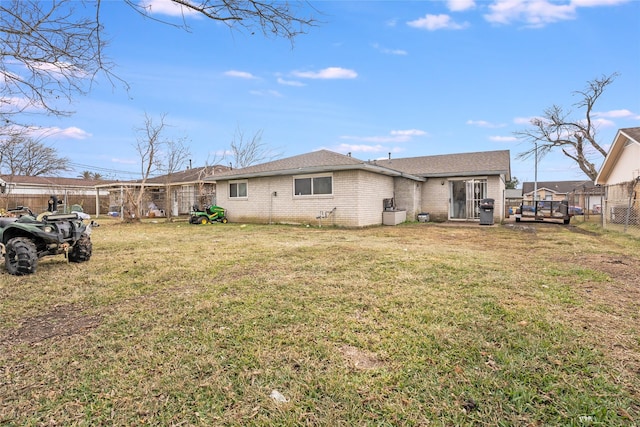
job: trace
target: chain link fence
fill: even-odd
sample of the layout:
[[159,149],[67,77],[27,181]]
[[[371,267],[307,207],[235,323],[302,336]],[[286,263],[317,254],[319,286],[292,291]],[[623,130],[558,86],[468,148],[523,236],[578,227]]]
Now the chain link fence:
[[628,182],[600,187],[595,187],[584,189],[577,189],[568,195],[570,205],[582,207],[582,213],[575,217],[577,221],[584,221],[596,223],[606,229],[618,231],[640,237],[640,202],[639,198],[640,192],[640,178]]

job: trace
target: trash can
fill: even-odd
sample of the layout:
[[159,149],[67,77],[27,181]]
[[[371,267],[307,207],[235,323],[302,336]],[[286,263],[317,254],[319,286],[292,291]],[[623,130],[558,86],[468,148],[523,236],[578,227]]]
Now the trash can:
[[425,222],[429,222],[430,217],[429,213],[423,213],[425,212],[417,214],[417,218],[418,222],[424,223]]
[[490,198],[485,198],[480,201],[480,225],[494,225],[494,199]]

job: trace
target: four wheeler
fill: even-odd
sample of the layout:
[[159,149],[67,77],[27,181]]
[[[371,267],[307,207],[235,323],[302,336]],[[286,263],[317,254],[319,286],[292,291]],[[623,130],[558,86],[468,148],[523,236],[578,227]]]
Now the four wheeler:
[[0,217],[0,253],[4,258],[6,270],[13,275],[26,275],[36,273],[38,259],[45,256],[64,254],[68,261],[78,263],[88,261],[92,254],[92,243],[90,239],[91,225],[86,225],[76,213],[62,214],[46,212],[36,217],[27,207],[20,207],[8,210],[14,217]]
[[198,205],[194,205],[193,209],[190,213],[190,217],[189,222],[192,224],[206,224],[214,222],[218,222],[227,223],[226,212],[224,208],[218,206],[212,205],[208,206],[203,210],[199,209]]

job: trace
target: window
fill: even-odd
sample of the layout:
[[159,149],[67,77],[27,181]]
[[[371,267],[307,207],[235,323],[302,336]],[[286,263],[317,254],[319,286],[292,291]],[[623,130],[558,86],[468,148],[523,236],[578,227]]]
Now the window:
[[246,198],[247,196],[247,184],[246,180],[241,182],[230,182],[229,187],[229,197],[232,198]]
[[315,195],[332,195],[332,176],[315,176],[317,177],[294,178],[294,193],[296,196]]

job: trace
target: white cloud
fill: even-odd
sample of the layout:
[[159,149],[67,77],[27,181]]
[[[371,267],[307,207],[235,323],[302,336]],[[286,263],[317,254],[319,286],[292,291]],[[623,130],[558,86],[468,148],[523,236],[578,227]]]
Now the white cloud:
[[531,125],[534,120],[543,120],[541,119],[543,118],[534,116],[532,117],[517,117],[512,121],[516,124],[523,125]]
[[235,70],[229,70],[224,73],[225,76],[237,78],[248,79],[257,79],[257,77],[252,74],[248,72],[241,71]]
[[505,124],[497,124],[482,120],[468,120],[465,124],[486,128],[500,128],[506,126]]
[[424,131],[416,129],[410,129],[408,130],[393,130],[389,133],[392,135],[408,137],[415,136],[423,136],[428,134]]
[[570,4],[580,7],[590,7],[605,6],[609,6],[621,4],[629,2],[629,0],[572,0]]
[[400,49],[389,49],[381,46],[377,43],[373,43],[372,46],[377,50],[382,53],[386,54],[397,55],[403,56],[408,54],[408,52],[404,50]]
[[340,144],[336,147],[336,151],[341,152],[358,152],[373,153],[377,153],[382,152],[386,150],[388,151],[384,146],[380,145],[348,144]]
[[84,130],[77,127],[68,127],[63,129],[55,127],[49,128],[51,131],[51,137],[60,138],[67,138],[79,140],[90,138],[92,134]]
[[515,142],[519,140],[516,137],[512,136],[491,136],[488,138],[492,141],[497,142]]
[[29,127],[15,126],[12,130],[16,132],[25,132],[32,137],[40,139],[41,138],[68,139],[83,140],[91,137],[92,134],[80,128],[73,126],[65,128],[53,127]]
[[619,110],[613,110],[605,112],[593,112],[594,116],[606,118],[631,118],[636,117],[638,116],[629,110],[625,109],[621,109]]
[[427,14],[424,18],[420,18],[412,21],[408,21],[407,24],[412,27],[432,31],[444,29],[458,30],[463,29],[469,26],[467,22],[460,24],[453,21],[449,15],[442,14],[436,15]]
[[182,6],[170,0],[143,0],[139,2],[140,6],[146,9],[149,13],[154,14],[158,14],[170,16],[176,16],[180,17],[189,15],[196,16],[198,13],[190,9]]
[[278,77],[277,82],[282,85],[289,86],[299,87],[306,86],[306,84],[302,82],[298,81],[290,80],[286,80]]
[[264,90],[260,91],[254,90],[249,92],[251,94],[257,96],[267,96],[278,97],[282,97],[283,95],[277,91],[273,90]]
[[475,6],[475,0],[447,0],[447,6],[450,11],[455,12],[462,11],[474,8]]
[[483,15],[488,22],[505,25],[517,22],[523,22],[527,27],[539,28],[551,23],[562,21],[575,19],[578,8],[583,7],[609,6],[628,2],[630,0],[573,0],[568,3],[561,4],[547,0],[495,0],[489,7],[490,13]]
[[373,143],[401,143],[410,141],[414,137],[428,135],[425,131],[414,129],[407,130],[394,130],[390,131],[389,135],[377,136],[350,136],[346,135],[340,137],[341,139]]
[[359,75],[354,70],[337,67],[329,67],[318,71],[295,71],[292,73],[295,77],[313,79],[354,79]]
[[115,163],[121,164],[125,164],[129,165],[132,164],[136,164],[140,161],[138,160],[132,159],[128,159],[112,158],[111,161]]

